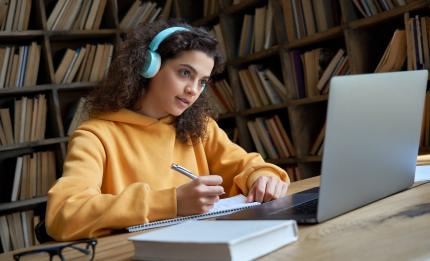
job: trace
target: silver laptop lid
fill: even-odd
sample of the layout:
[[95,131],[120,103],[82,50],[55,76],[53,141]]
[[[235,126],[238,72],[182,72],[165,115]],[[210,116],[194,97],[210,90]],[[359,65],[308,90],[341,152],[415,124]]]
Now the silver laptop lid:
[[413,184],[416,161],[418,151],[428,73],[425,69],[421,71],[411,71],[334,77],[331,81],[327,113],[327,121],[323,155],[320,192],[317,219],[321,222],[389,195],[405,189]]

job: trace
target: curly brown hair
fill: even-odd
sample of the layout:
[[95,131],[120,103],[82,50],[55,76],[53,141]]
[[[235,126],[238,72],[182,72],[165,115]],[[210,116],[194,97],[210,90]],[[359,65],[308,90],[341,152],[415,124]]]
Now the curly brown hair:
[[[171,20],[169,21],[160,21],[140,26],[127,34],[126,40],[121,43],[118,49],[105,79],[88,95],[86,104],[88,111],[91,115],[107,112],[111,112],[126,108],[135,111],[139,110],[139,101],[145,93],[148,84],[151,79],[144,78],[139,73],[143,65],[145,55],[148,49],[149,44],[156,34],[169,27],[176,26],[186,27],[190,31],[179,31],[171,35],[160,44],[157,50],[161,58],[161,67],[168,59],[173,59],[185,51],[195,50],[202,51],[210,57],[214,59],[214,67],[212,71],[212,75],[223,71],[223,58],[217,46],[218,41],[203,28],[197,28],[181,22]],[[204,90],[192,106],[183,112],[180,116],[176,117],[174,123],[176,130],[177,138],[184,142],[190,141],[195,142],[205,135],[206,128],[209,117],[215,117],[216,115],[209,102],[208,93]]]

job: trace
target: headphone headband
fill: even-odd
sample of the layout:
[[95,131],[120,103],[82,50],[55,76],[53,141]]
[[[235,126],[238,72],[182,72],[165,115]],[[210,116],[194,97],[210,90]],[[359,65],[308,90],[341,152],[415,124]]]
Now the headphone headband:
[[161,43],[163,41],[172,34],[179,31],[191,31],[187,27],[177,26],[175,27],[170,27],[159,32],[153,39],[150,43],[146,52],[145,56],[145,60],[142,68],[140,71],[141,75],[146,78],[151,78],[156,75],[160,68],[161,64],[161,57],[156,51]]
[[149,45],[148,49],[152,51],[156,51],[163,40],[164,40],[172,34],[179,31],[189,31],[189,29],[185,27],[175,26],[177,27],[170,27],[159,32],[153,39]]

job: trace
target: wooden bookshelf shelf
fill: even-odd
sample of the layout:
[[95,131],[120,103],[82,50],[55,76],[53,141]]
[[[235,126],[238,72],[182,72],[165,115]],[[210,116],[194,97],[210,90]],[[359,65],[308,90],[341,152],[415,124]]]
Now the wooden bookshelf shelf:
[[343,36],[343,31],[344,29],[340,26],[338,26],[333,28],[326,30],[328,31],[321,32],[311,35],[305,37],[285,44],[284,47],[288,49],[293,49],[302,48],[310,45],[314,45],[336,38],[342,38]]
[[322,160],[322,156],[303,156],[298,159],[298,161],[302,163],[306,163],[321,162]]
[[305,105],[313,103],[322,102],[327,101],[328,99],[328,95],[322,95],[318,96],[310,97],[299,99],[291,100],[290,105],[292,106]]
[[51,138],[38,141],[35,141],[17,144],[6,145],[0,146],[0,152],[14,151],[21,150],[19,151],[23,151],[26,149],[30,149],[45,146],[61,143],[69,141],[67,137],[59,137],[57,138]]
[[288,107],[289,103],[282,103],[278,104],[275,104],[269,105],[262,107],[252,108],[244,110],[239,111],[239,114],[243,116],[247,116],[265,112],[275,111],[278,110],[285,109]]
[[75,82],[75,83],[59,85],[52,85],[55,89],[63,91],[66,90],[74,90],[89,89],[93,88],[99,84],[99,82]]
[[279,165],[296,164],[297,164],[297,159],[295,158],[282,158],[278,159],[269,159],[265,160],[273,164]]
[[402,17],[404,13],[417,10],[422,9],[429,6],[428,1],[424,0],[417,0],[411,2],[404,6],[399,7],[391,10],[368,17],[360,19],[355,21],[351,21],[347,26],[351,29],[356,29],[360,28],[367,27],[385,22],[391,19],[398,17]]
[[214,23],[217,19],[218,20],[220,14],[215,14],[208,16],[198,20],[192,22],[193,25],[199,27]]
[[45,32],[42,30],[30,30],[28,31],[21,31],[17,32],[9,31],[0,31],[0,40],[8,40],[11,38],[13,38],[15,40],[24,40],[31,39],[45,35]]
[[236,112],[230,112],[226,113],[220,114],[218,118],[221,120],[234,118],[238,113]]
[[282,47],[278,46],[273,46],[268,49],[255,53],[248,55],[245,57],[240,57],[229,61],[226,63],[235,66],[257,62],[260,60],[268,58],[274,56],[278,55],[279,49]]
[[46,204],[47,200],[47,196],[41,196],[43,197],[38,197],[26,200],[22,200],[13,202],[4,203],[0,203],[0,213],[5,214],[13,212],[18,210],[20,211],[33,209],[34,207],[39,205]]
[[117,34],[118,30],[114,29],[101,29],[99,30],[83,30],[61,31],[47,31],[47,35],[49,35],[52,41],[53,40],[64,40],[80,38],[91,38],[97,37],[95,38],[114,36]]
[[241,12],[246,9],[252,8],[262,4],[263,3],[268,2],[264,0],[244,0],[237,4],[227,8],[222,12],[222,14],[231,15]]

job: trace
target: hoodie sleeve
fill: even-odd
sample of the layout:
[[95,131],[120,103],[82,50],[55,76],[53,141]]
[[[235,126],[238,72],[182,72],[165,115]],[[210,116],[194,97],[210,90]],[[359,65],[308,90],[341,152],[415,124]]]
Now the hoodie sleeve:
[[152,190],[147,183],[134,183],[128,186],[119,195],[103,194],[101,190],[106,159],[106,154],[102,144],[95,134],[85,130],[76,130],[69,143],[69,149],[64,166],[63,177],[49,190],[45,222],[48,234],[57,240],[61,241],[100,236],[110,234],[113,229],[122,229],[132,225],[144,223],[155,220],[170,218],[176,216],[176,192],[174,188],[157,191]]
[[247,195],[250,188],[255,181],[261,176],[278,176],[282,181],[290,182],[287,173],[282,169],[274,164],[266,163],[259,153],[248,153],[243,149],[231,141],[223,130],[219,127],[215,121],[211,119],[208,124],[207,135],[205,142],[205,151],[209,165],[210,173],[222,176],[223,178],[223,185],[230,196],[241,193],[242,194]]

